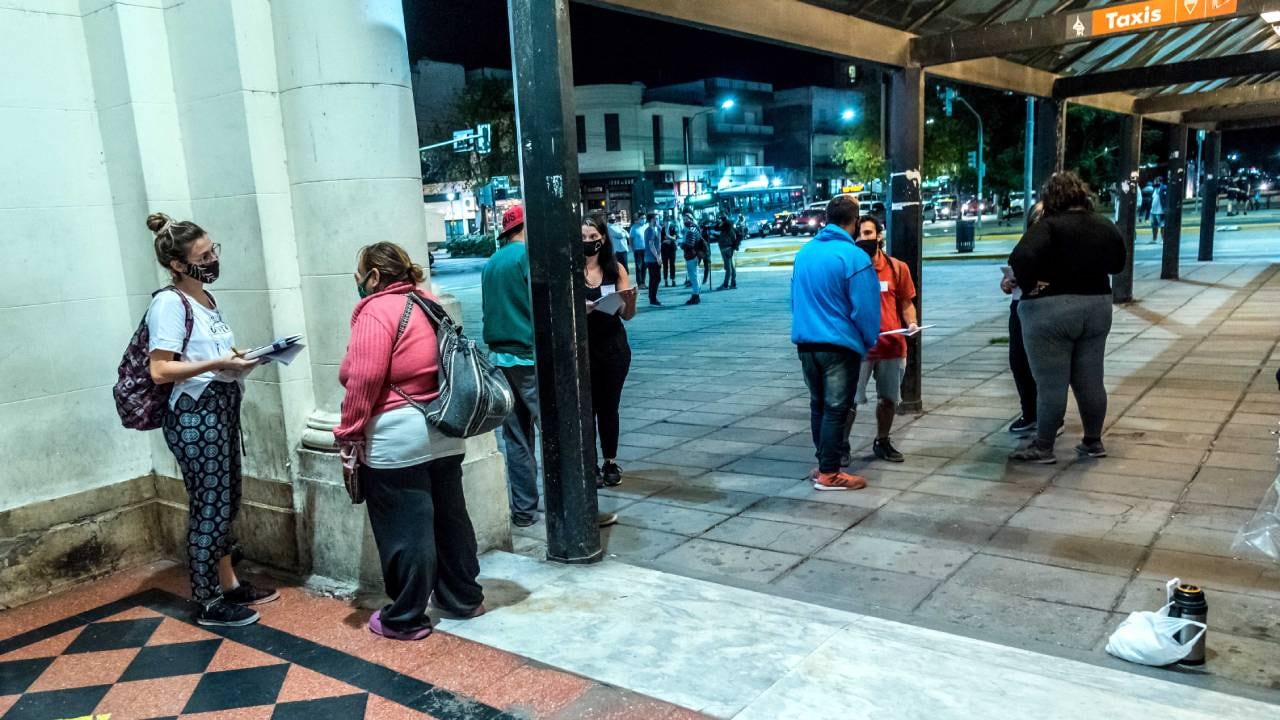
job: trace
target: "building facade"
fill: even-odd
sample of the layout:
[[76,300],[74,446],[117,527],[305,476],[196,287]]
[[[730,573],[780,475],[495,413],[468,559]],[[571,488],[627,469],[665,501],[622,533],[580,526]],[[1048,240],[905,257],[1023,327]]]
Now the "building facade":
[[[186,495],[170,452],[159,435],[122,429],[111,396],[118,362],[155,289],[168,283],[156,261],[145,217],[156,210],[200,223],[222,247],[222,276],[212,290],[241,344],[261,344],[283,335],[304,332],[308,348],[292,365],[260,367],[246,383],[244,500],[236,534],[249,558],[323,582],[378,578],[377,563],[363,508],[349,504],[331,436],[343,394],[337,377],[356,295],[351,273],[359,247],[393,237],[422,259],[426,243],[411,76],[400,0],[18,0],[0,4],[0,46],[7,48],[8,72],[0,88],[0,133],[22,141],[0,143],[0,245],[6,257],[0,289],[0,326],[12,351],[0,354],[0,524],[0,608],[89,576],[161,557],[185,558]],[[482,548],[509,543],[503,465],[492,436],[468,440],[466,487]]]

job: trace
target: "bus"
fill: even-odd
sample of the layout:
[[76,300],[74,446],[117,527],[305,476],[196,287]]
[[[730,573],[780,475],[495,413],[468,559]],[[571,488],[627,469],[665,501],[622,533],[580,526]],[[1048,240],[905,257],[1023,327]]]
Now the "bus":
[[801,209],[804,199],[803,188],[799,186],[777,186],[765,188],[728,188],[717,191],[716,200],[721,211],[729,213],[729,217],[736,223],[740,214],[745,217],[748,237],[763,236],[773,224],[775,214],[784,211]]

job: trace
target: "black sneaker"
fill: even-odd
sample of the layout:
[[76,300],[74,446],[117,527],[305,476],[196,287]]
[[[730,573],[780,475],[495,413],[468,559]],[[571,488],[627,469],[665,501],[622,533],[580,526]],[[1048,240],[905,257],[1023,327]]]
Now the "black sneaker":
[[523,516],[521,515],[513,515],[511,521],[515,526],[523,528],[530,527],[536,523],[536,515]]
[[1032,431],[1037,428],[1037,421],[1034,419],[1028,419],[1024,416],[1021,416],[1011,424],[1007,430],[1011,433],[1024,433]]
[[235,589],[228,591],[224,591],[223,599],[227,602],[243,606],[259,605],[271,602],[279,598],[279,592],[273,588],[260,588],[243,579]]
[[876,439],[873,444],[873,451],[876,457],[883,460],[896,463],[902,463],[905,459],[903,455],[893,447],[889,438]]
[[1107,452],[1103,443],[1099,440],[1083,441],[1075,448],[1077,453],[1092,458],[1102,458],[1107,456]]
[[1039,447],[1034,440],[1025,447],[1010,453],[1008,457],[1011,460],[1021,462],[1027,462],[1039,464],[1056,464],[1056,458],[1052,449],[1047,449]]
[[622,482],[622,472],[620,467],[614,462],[606,462],[602,468],[603,484],[606,487],[617,487]]
[[693,305],[700,304],[700,296],[695,294],[690,297],[686,302],[685,305]]
[[257,622],[260,617],[257,612],[247,607],[219,599],[210,606],[199,611],[196,615],[196,623],[205,626],[215,626],[236,627],[249,625]]

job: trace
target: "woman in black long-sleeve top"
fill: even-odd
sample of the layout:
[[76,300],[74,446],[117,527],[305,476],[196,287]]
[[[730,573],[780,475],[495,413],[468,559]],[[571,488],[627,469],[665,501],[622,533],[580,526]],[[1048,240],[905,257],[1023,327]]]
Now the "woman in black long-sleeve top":
[[1031,368],[1037,387],[1037,434],[1028,446],[1011,454],[1010,459],[1048,464],[1056,461],[1053,451],[1057,430],[1061,425],[1066,410],[1068,385],[1075,395],[1085,432],[1076,452],[1097,458],[1107,454],[1100,438],[1108,404],[1104,380],[1105,345],[1112,323],[1112,294],[1110,276],[1123,270],[1126,254],[1122,236],[1114,224],[1094,212],[1090,189],[1074,172],[1053,174],[1042,190],[1045,218],[1028,229],[1008,260],[1023,294],[1018,310]]

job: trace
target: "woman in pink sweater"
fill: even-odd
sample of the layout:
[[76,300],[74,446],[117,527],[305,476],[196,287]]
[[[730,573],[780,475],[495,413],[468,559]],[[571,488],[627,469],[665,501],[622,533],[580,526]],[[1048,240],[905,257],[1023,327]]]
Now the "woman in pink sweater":
[[434,591],[436,607],[455,616],[474,617],[484,612],[474,530],[468,514],[462,487],[463,440],[441,435],[405,397],[424,404],[438,396],[438,346],[435,330],[425,313],[410,300],[409,293],[428,294],[417,286],[424,281],[423,272],[398,245],[383,242],[360,250],[355,280],[360,299],[351,318],[351,338],[338,377],[345,390],[340,425],[335,431],[345,474],[358,473],[381,562],[386,592],[393,602],[374,613],[369,622],[370,631],[392,639],[419,640],[432,632],[426,606]]

